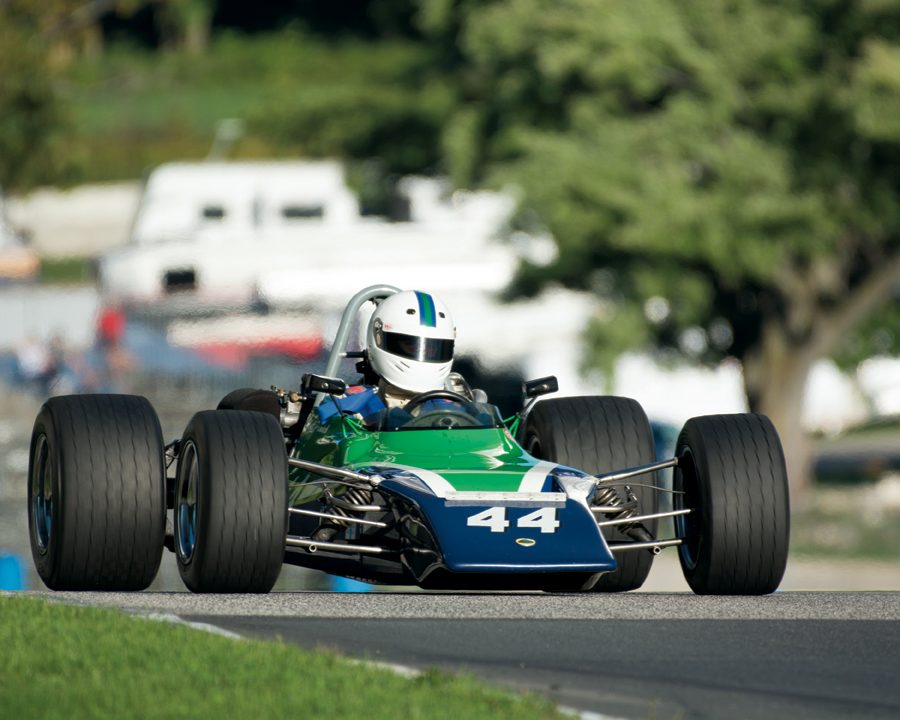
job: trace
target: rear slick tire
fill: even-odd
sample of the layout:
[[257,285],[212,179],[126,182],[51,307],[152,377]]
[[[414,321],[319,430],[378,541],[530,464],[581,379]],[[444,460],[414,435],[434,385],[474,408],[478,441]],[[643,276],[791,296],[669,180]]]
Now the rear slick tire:
[[157,574],[162,554],[165,529],[165,482],[162,434],[156,413],[145,397],[96,394],[55,397],[46,401],[37,415],[31,439],[27,496],[29,531],[33,560],[41,580],[52,590],[135,591],[147,589]]
[[281,417],[281,408],[278,397],[275,391],[250,388],[240,388],[229,393],[218,403],[217,410],[238,410],[262,412],[270,414],[280,423]]
[[[628,398],[609,396],[586,396],[548,399],[538,402],[527,416],[519,436],[522,445],[532,456],[595,474],[605,473],[655,462],[655,452],[652,431],[645,413],[637,401]],[[596,592],[620,592],[637,589],[645,582],[653,561],[653,554],[643,551],[633,551],[616,554],[617,570],[604,574],[590,587],[572,589]],[[634,486],[633,490],[639,501],[639,514],[657,513],[658,496],[656,491],[647,487]],[[611,527],[602,531],[607,540],[632,541],[629,537]],[[654,472],[637,481],[645,485],[656,485]],[[656,535],[656,520],[643,523],[650,533]]]
[[288,517],[287,488],[288,467],[283,435],[279,423],[268,413],[236,410],[215,410],[196,413],[186,428],[180,447],[175,492],[174,525],[174,545],[179,572],[187,588],[196,593],[268,593],[280,574],[284,556]]
[[692,509],[691,514],[676,518],[676,534],[685,541],[679,548],[679,557],[685,578],[694,593],[721,595],[759,595],[774,592],[782,579],[787,561],[790,526],[788,483],[783,452],[776,430],[767,417],[753,413],[696,417],[688,420],[679,436],[675,452],[680,462],[674,472],[674,489],[682,493],[674,496],[675,509]]

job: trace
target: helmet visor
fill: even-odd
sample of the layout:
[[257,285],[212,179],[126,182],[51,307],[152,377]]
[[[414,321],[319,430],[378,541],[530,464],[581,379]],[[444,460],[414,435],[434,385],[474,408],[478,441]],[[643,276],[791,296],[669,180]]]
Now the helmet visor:
[[422,362],[443,363],[450,361],[453,357],[454,340],[450,339],[428,338],[399,333],[383,332],[375,332],[375,339],[378,346],[390,354],[404,358]]

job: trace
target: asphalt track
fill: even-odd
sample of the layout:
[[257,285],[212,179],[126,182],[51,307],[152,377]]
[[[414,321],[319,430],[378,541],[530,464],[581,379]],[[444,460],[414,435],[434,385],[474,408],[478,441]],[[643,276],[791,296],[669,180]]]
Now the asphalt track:
[[246,636],[279,638],[305,647],[334,647],[351,656],[421,668],[432,666],[467,671],[491,681],[546,694],[563,705],[615,718],[900,718],[900,593],[780,593],[760,598],[702,597],[678,593],[603,595],[373,593],[369,594],[275,593],[264,596],[201,596],[184,593],[32,593],[25,594],[67,602],[114,607],[139,613],[172,615],[217,626]]

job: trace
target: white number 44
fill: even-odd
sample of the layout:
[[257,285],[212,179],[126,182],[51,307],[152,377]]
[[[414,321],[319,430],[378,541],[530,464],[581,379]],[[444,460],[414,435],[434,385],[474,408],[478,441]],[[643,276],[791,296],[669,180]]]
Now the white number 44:
[[[551,507],[538,509],[519,518],[515,525],[520,528],[538,528],[543,533],[554,533],[560,524],[556,517],[556,509]],[[493,507],[468,517],[466,525],[476,527],[486,527],[496,533],[504,532],[511,525],[506,516],[506,507]]]

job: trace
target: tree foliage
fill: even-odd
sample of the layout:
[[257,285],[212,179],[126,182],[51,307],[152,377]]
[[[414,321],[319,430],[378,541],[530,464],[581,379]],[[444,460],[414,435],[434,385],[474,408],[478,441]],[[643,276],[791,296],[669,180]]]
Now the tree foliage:
[[55,16],[52,11],[60,9],[60,3],[51,3],[42,8],[39,3],[22,0],[0,2],[0,186],[9,189],[28,188],[40,183],[62,181],[67,178],[69,168],[58,152],[68,121],[64,103],[59,97],[55,83],[56,77],[51,62],[51,45],[44,31]]
[[767,321],[778,321],[793,343],[802,344],[872,273],[898,254],[900,115],[900,14],[893,4],[818,2],[703,1],[684,4],[653,0],[620,3],[603,0],[507,0],[468,8],[464,16],[426,24],[433,31],[457,36],[463,53],[463,105],[448,121],[444,136],[448,165],[457,182],[516,182],[559,242],[560,257],[551,268],[524,267],[515,290],[530,295],[551,281],[596,291],[616,311],[591,328],[595,360],[607,368],[620,350],[647,345],[714,364],[728,354],[744,358],[760,346]]
[[281,69],[268,98],[251,115],[251,127],[277,142],[299,148],[308,156],[340,156],[350,159],[378,158],[388,172],[398,174],[436,170],[441,158],[438,141],[444,119],[453,107],[454,98],[451,85],[430,67],[428,49],[407,41],[384,41],[376,46],[366,43],[340,41],[324,44],[297,32],[295,42],[313,44],[317,53],[297,53],[296,64],[286,65]]
[[[315,156],[375,159],[385,175],[413,172],[447,172],[459,186],[516,184],[522,191],[521,224],[547,228],[558,242],[558,259],[548,266],[524,265],[509,292],[531,296],[553,283],[591,291],[599,298],[597,318],[588,330],[587,363],[608,370],[625,349],[653,349],[661,356],[714,364],[729,356],[741,360],[750,407],[770,413],[790,446],[796,439],[803,386],[814,361],[829,356],[851,365],[866,353],[900,351],[895,289],[900,283],[900,5],[882,0],[696,0],[686,3],[669,0],[433,0],[354,3],[343,28],[341,10],[304,0],[282,0],[256,16],[263,28],[280,27],[292,13],[301,29],[282,33],[296,48],[263,65],[248,117],[250,131],[279,147]],[[0,182],[23,185],[55,173],[52,145],[65,121],[53,84],[48,22],[61,16],[69,28],[77,0],[0,0],[0,77],[13,79],[0,84]],[[193,27],[250,22],[247,6],[223,0],[166,0],[153,6],[168,11],[181,38]],[[105,0],[120,17],[148,5],[142,0]],[[232,85],[247,72],[240,67],[223,74]]]
[[560,256],[550,267],[523,266],[512,292],[531,296],[552,283],[593,291],[603,303],[588,332],[588,363],[610,371],[619,353],[636,348],[715,365],[727,356],[740,359],[750,408],[770,414],[785,438],[792,475],[801,483],[807,466],[799,430],[803,389],[813,363],[836,354],[848,359],[847,339],[856,334],[856,348],[899,349],[885,311],[900,280],[900,6],[893,3],[848,3],[837,0],[697,0],[688,4],[661,0],[500,0],[490,3],[424,4],[420,22],[440,47],[457,47],[458,55],[445,55],[458,77],[460,104],[443,129],[444,161],[458,184],[513,183],[523,189],[524,209],[539,216],[556,239]]

